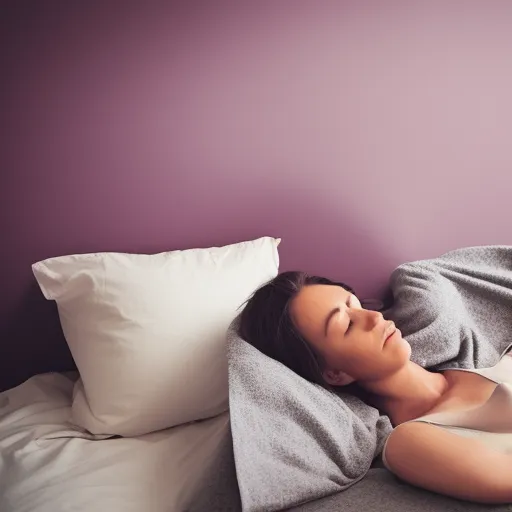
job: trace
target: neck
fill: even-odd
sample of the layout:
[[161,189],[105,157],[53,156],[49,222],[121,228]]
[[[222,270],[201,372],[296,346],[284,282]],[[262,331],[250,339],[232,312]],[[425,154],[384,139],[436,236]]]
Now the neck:
[[390,416],[392,423],[396,425],[427,414],[439,401],[448,389],[448,383],[445,377],[441,374],[431,372],[410,361],[405,366],[393,374],[381,379],[363,382],[358,382],[363,388],[378,397],[379,406]]

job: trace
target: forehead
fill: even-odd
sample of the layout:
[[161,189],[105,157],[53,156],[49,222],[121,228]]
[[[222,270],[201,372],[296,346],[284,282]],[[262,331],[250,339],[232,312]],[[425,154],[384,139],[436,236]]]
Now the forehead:
[[290,313],[295,324],[302,332],[313,332],[323,328],[326,317],[333,308],[338,307],[343,307],[350,293],[340,286],[324,285],[307,285],[300,291],[291,304]]

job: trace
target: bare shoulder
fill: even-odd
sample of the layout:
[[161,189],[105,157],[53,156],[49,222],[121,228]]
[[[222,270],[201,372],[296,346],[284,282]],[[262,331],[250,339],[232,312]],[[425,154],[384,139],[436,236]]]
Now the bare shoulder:
[[441,427],[423,422],[409,422],[398,426],[390,435],[386,447],[386,460],[390,470],[400,478],[414,485],[436,492],[457,498],[486,503],[512,503],[512,455],[491,449],[478,439],[463,437]]

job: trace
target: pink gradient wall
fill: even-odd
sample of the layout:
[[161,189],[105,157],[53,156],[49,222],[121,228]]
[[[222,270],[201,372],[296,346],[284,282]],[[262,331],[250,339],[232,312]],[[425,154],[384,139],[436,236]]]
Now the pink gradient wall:
[[281,237],[282,269],[298,268],[346,280],[365,296],[382,294],[392,268],[404,261],[435,256],[463,245],[512,244],[510,201],[512,182],[512,2],[490,0],[457,2],[299,1],[224,2],[107,2],[6,2],[2,40],[2,168],[1,183],[2,271],[0,373],[11,372],[10,383],[35,372],[68,365],[70,356],[63,353],[48,364],[48,352],[62,346],[54,316],[51,321],[33,286],[30,264],[40,259],[68,253],[106,251],[153,252],[178,248],[224,244],[268,234]]

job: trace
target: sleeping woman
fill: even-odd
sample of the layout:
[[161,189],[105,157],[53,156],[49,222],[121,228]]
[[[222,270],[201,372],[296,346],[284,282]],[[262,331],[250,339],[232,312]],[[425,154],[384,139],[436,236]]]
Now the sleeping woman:
[[387,321],[380,312],[364,309],[350,286],[300,272],[284,272],[258,290],[249,300],[241,315],[240,334],[244,339],[265,354],[279,361],[304,378],[330,389],[344,386],[389,416],[394,428],[387,440],[382,455],[385,466],[401,479],[419,487],[460,499],[486,503],[512,503],[512,357],[506,355],[492,368],[473,370],[446,370],[436,374],[410,361],[411,347],[392,321]]

